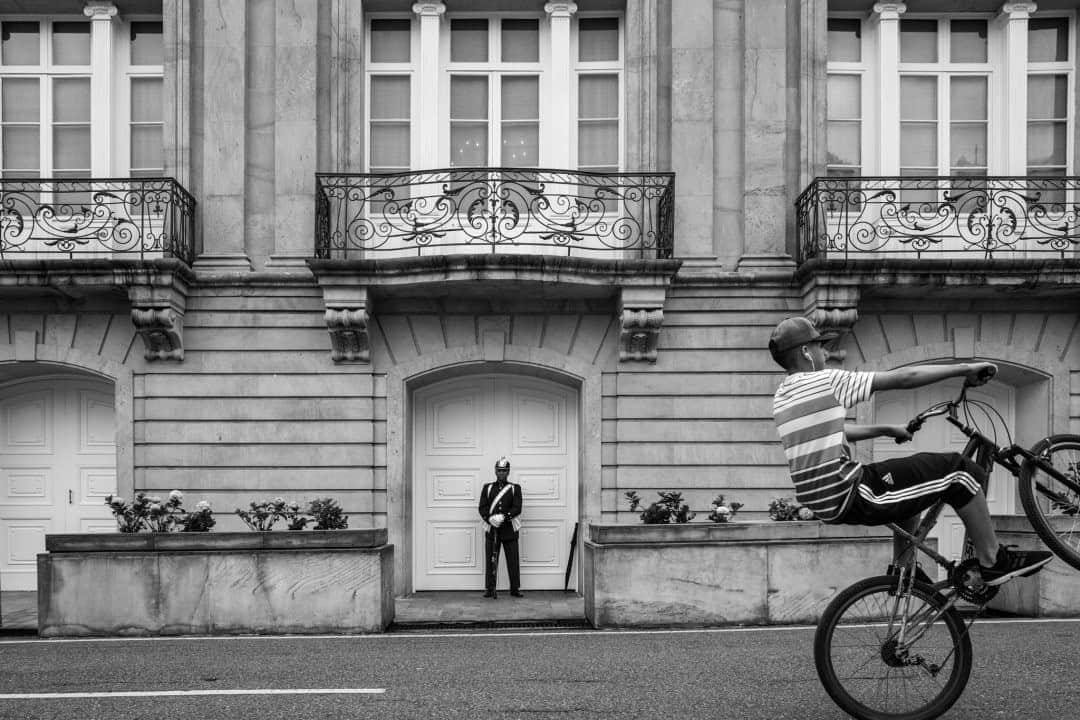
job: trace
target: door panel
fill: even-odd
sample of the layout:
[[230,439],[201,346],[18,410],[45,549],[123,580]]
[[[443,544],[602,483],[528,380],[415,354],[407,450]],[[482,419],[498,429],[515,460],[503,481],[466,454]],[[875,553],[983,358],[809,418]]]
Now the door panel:
[[[570,530],[577,515],[576,393],[556,384],[531,378],[485,374],[447,381],[416,391],[413,406],[413,433],[414,441],[413,464],[413,589],[483,589],[484,539],[477,510],[482,485],[494,479],[494,462],[503,455],[511,460],[511,481],[521,485],[523,499],[522,528],[519,543],[522,589],[562,588]],[[499,570],[499,588],[509,587],[505,569]]]
[[114,411],[111,387],[93,380],[57,379],[23,382],[0,390],[0,574],[0,587],[6,590],[36,590],[36,555],[45,549],[45,534],[71,532],[115,532],[115,523],[103,499],[116,492]]

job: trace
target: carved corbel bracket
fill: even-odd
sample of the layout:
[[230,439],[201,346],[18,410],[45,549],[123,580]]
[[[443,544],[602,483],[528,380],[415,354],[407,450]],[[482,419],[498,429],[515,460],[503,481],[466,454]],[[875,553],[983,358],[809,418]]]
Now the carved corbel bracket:
[[325,318],[331,341],[331,357],[334,362],[351,362],[366,363],[370,362],[370,347],[368,333],[368,313],[365,307],[328,307],[325,313]]
[[136,331],[144,345],[144,357],[148,360],[184,360],[183,323],[186,306],[187,284],[175,274],[147,272],[128,284],[127,289],[131,305],[131,318]]
[[648,288],[623,288],[620,301],[620,339],[619,356],[620,362],[633,361],[655,362],[657,358],[657,350],[659,334],[663,319],[663,308],[666,295],[666,287],[650,287]]
[[[803,303],[805,315],[820,331],[842,336],[851,331],[858,318],[858,307],[860,296],[860,286],[856,283],[844,278],[815,277],[805,284],[803,290]],[[834,349],[830,351],[830,358],[843,361],[846,352],[841,349]]]

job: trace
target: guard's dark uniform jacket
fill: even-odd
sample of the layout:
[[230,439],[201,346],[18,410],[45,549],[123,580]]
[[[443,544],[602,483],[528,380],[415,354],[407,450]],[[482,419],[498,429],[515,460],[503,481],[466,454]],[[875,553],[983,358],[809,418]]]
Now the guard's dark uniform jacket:
[[[497,550],[494,546],[496,536],[505,552],[511,592],[518,592],[520,577],[519,569],[518,532],[514,530],[512,520],[521,514],[522,506],[522,494],[520,485],[513,483],[500,483],[498,481],[485,484],[480,496],[479,513],[486,523],[492,514],[504,514],[504,522],[497,528],[492,527],[485,534],[485,590],[495,591],[497,567]],[[506,484],[510,487],[495,504],[491,503]]]

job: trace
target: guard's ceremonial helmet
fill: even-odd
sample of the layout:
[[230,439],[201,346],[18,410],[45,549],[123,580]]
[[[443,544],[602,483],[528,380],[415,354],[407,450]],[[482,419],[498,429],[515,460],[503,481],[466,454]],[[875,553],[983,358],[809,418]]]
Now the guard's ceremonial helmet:
[[505,469],[509,470],[510,466],[509,460],[505,456],[498,459],[495,464],[495,469]]

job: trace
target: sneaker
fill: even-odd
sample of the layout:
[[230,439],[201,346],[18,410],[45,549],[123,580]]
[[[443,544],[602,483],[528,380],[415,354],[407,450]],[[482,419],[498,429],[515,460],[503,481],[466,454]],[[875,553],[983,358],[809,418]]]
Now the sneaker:
[[1016,577],[1026,577],[1037,572],[1052,560],[1053,554],[1047,551],[1028,551],[1012,550],[1017,546],[1008,546],[1000,545],[997,554],[995,564],[989,567],[980,566],[980,570],[983,580],[987,586],[995,586],[1000,585]]

